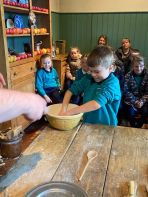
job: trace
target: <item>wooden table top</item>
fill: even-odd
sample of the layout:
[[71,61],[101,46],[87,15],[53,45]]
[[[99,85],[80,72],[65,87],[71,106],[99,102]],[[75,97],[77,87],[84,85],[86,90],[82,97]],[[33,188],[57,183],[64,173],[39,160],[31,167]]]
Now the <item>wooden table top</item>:
[[[34,187],[40,184],[51,181],[65,181],[77,184],[85,190],[89,197],[118,197],[127,195],[128,191],[128,185],[129,181],[133,180],[138,184],[137,195],[139,197],[146,197],[145,185],[148,184],[148,132],[143,129],[138,129],[127,127],[116,127],[116,128],[107,126],[83,124],[83,125],[76,128],[71,131],[60,131],[49,128],[51,127],[46,127],[43,131],[23,153],[22,156],[11,171],[9,171],[7,175],[0,178],[0,196],[19,197],[23,197],[25,193]],[[88,150],[95,150],[97,153],[97,157],[90,162],[80,182],[77,179],[77,175],[80,169],[84,155]]]

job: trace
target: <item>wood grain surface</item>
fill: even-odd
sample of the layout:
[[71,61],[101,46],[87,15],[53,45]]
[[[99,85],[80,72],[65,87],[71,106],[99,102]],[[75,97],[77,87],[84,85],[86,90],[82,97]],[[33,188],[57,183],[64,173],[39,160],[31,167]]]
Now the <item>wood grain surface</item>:
[[[52,180],[55,181],[65,181],[75,183],[79,185],[81,187],[86,191],[89,197],[97,197],[102,196],[105,179],[108,164],[111,147],[113,138],[114,130],[114,128],[105,126],[91,125],[83,125],[80,129],[73,143],[65,156],[65,157],[61,164]],[[84,175],[82,180],[80,181],[77,180],[77,172],[78,172],[81,165],[82,160],[85,153],[92,149],[97,151],[98,155],[97,156],[90,164],[87,168]]]
[[[59,131],[46,127],[42,132],[25,151],[12,170],[5,176],[0,178],[0,188],[1,190],[0,197],[23,197],[26,192],[39,184],[51,181],[64,181],[74,183],[78,185],[85,190],[89,197],[124,197],[128,195],[130,183],[137,185],[137,197],[147,197],[146,188],[148,184],[148,132],[143,129],[138,129],[127,127],[113,127],[97,125],[84,124],[71,131]],[[89,163],[81,181],[78,181],[77,176],[82,164],[88,162],[83,158],[89,150],[94,150],[97,152],[97,156]]]
[[23,197],[26,192],[27,192],[34,187],[40,184],[47,182],[49,182],[52,178],[55,172],[59,166],[62,160],[73,140],[79,128],[79,127],[69,131],[60,131],[52,129],[48,127],[46,127],[42,132],[32,143],[25,151],[12,170],[5,176],[0,178],[0,192],[1,190],[0,196],[19,197]]
[[115,134],[112,147],[110,159],[108,169],[106,182],[105,184],[104,197],[123,197],[123,196],[128,194],[129,186],[130,181],[134,180],[136,184],[137,182],[137,196],[140,197],[147,197],[146,191],[145,189],[145,185],[148,184],[148,133],[146,130],[127,127],[117,127],[115,130]]

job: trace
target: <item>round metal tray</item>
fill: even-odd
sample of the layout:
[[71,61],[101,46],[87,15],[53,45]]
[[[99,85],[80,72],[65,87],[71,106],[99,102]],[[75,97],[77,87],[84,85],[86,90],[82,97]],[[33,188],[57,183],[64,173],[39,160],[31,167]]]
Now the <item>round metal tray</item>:
[[72,183],[66,182],[49,182],[51,183],[46,183],[38,186],[34,188],[25,195],[25,197],[88,197],[88,196],[79,186]]

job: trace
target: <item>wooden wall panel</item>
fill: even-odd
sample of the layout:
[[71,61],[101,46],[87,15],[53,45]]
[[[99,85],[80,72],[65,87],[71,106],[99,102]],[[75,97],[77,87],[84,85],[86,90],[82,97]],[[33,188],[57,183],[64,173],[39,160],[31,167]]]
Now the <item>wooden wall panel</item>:
[[59,40],[60,39],[59,30],[59,23],[60,25],[59,20],[59,14],[57,13],[53,13],[53,11],[51,16],[52,20],[52,37],[53,41]]
[[[67,50],[70,46],[77,45],[81,49],[82,53],[89,52],[97,43],[97,39],[100,34],[104,34],[108,36],[108,42],[114,49],[119,48],[122,37],[128,37],[131,41],[133,48],[140,49],[141,53],[145,58],[146,63],[148,64],[148,51],[147,53],[148,47],[148,13],[82,13],[59,13],[59,39],[65,39],[67,42]],[[58,24],[53,24],[52,23],[53,27]],[[56,34],[53,30],[53,35]]]
[[78,46],[83,52],[90,51],[91,49],[91,44],[92,42],[91,37],[92,39],[91,32],[91,14],[87,14],[87,18],[85,14],[60,14],[60,39],[66,40],[67,44],[67,50],[72,46]]

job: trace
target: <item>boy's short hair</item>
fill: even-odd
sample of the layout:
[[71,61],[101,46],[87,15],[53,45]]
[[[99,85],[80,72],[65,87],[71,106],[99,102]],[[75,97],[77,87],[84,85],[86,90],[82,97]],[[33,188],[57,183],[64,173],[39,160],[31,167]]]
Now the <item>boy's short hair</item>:
[[93,50],[89,55],[87,59],[87,63],[89,67],[96,67],[100,65],[103,67],[107,68],[113,64],[114,60],[114,55],[112,50],[111,47],[104,45],[100,45],[95,48]]
[[130,44],[131,43],[130,39],[126,37],[124,38],[122,38],[121,43],[123,43],[123,40],[127,40]]
[[73,50],[77,50],[78,53],[80,53],[80,49],[76,46],[72,46],[74,47],[70,47],[69,53]]
[[135,62],[138,63],[143,63],[144,65],[144,57],[143,57],[140,55],[132,55],[132,58],[131,62],[133,66]]
[[40,64],[42,61],[42,60],[48,57],[52,60],[51,55],[48,53],[41,55],[40,60]]

